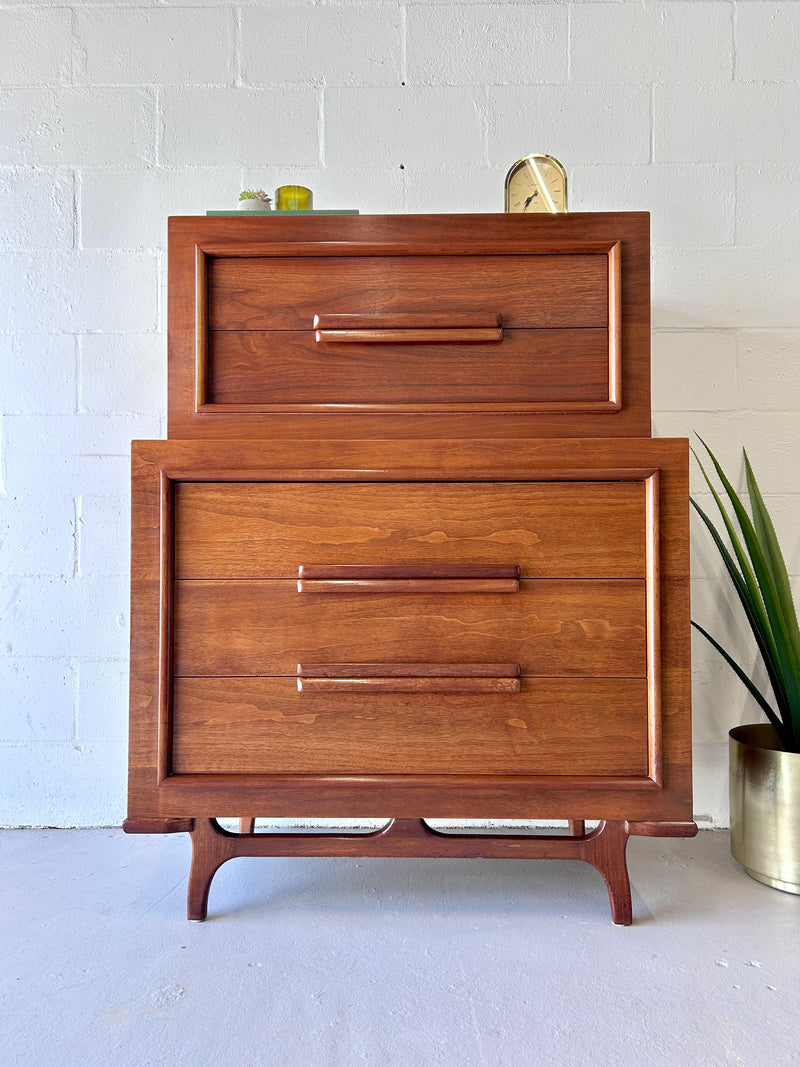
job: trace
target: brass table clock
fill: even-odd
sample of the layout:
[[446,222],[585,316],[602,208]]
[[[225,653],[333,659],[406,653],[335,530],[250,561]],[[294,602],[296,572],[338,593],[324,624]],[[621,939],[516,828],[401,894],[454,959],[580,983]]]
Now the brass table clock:
[[512,213],[567,213],[567,174],[561,163],[553,157],[545,154],[530,154],[517,161],[509,170],[505,182],[505,211]]

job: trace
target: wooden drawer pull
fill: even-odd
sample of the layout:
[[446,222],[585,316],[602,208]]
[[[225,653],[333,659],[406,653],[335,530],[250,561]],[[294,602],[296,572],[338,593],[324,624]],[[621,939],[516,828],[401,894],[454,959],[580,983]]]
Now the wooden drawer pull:
[[503,332],[499,315],[483,315],[471,313],[445,313],[424,315],[397,313],[374,315],[342,314],[315,315],[313,320],[316,342],[378,344],[401,343],[482,343],[503,341]]
[[454,565],[299,565],[297,588],[299,593],[328,594],[378,593],[385,594],[441,594],[446,593],[497,594],[515,593],[519,591],[519,578],[520,569],[518,565]]
[[520,666],[516,664],[318,664],[308,665],[298,664],[297,691],[388,693],[484,694],[493,693],[516,693],[520,691]]
[[402,344],[490,343],[503,341],[503,331],[499,328],[433,328],[431,329],[386,329],[320,330],[315,331],[315,341],[325,343]]
[[424,564],[420,565],[409,564],[391,565],[348,565],[323,564],[319,565],[299,565],[298,570],[298,578],[302,580],[313,580],[412,579],[495,579],[520,578],[521,569],[519,565]]
[[518,693],[520,689],[520,679],[494,678],[425,678],[377,678],[355,679],[329,678],[297,678],[297,685],[300,692],[310,691],[362,693],[425,693],[448,694],[481,694]]
[[441,677],[518,678],[521,674],[520,664],[504,664],[482,663],[475,664],[375,663],[330,663],[302,664],[298,663],[297,668],[297,676],[305,678],[364,678],[377,677],[381,678],[394,677],[402,678]]
[[422,594],[501,594],[518,593],[520,582],[516,579],[439,579],[435,578],[405,579],[350,579],[316,580],[298,579],[297,586],[298,593],[315,594],[394,594],[399,595]]

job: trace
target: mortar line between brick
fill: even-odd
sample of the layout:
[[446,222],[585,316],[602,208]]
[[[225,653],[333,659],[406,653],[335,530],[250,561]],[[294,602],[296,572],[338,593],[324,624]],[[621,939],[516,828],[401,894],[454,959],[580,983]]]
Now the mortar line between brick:
[[75,251],[80,250],[82,246],[82,217],[80,207],[82,188],[82,174],[76,169],[71,169],[72,181],[72,249]]
[[72,726],[73,735],[72,740],[72,745],[77,747],[79,740],[80,690],[80,668],[79,661],[69,656],[68,661],[68,668],[72,671],[73,683],[73,703]]
[[74,399],[75,404],[74,411],[76,415],[81,413],[83,400],[82,395],[82,377],[83,357],[82,342],[79,334],[73,334],[73,343],[74,375],[75,388]]
[[325,167],[325,151],[326,147],[325,138],[325,88],[324,86],[319,89],[318,106],[318,117],[317,121],[318,133],[318,160],[320,166]]
[[73,578],[77,579],[81,577],[80,557],[81,553],[81,537],[82,515],[82,496],[79,492],[73,499],[74,526],[73,535]]
[[408,31],[407,25],[408,15],[407,5],[403,4],[400,8],[400,38],[401,60],[401,84],[406,84],[408,81],[408,61],[407,63],[408,43],[407,39]]
[[154,110],[154,139],[153,166],[158,169],[161,165],[161,158],[162,160],[164,126],[161,93],[160,86],[153,86],[152,91],[152,102]]
[[234,87],[239,87],[243,84],[242,79],[242,10],[238,6],[233,9],[234,28],[233,26],[233,83]]

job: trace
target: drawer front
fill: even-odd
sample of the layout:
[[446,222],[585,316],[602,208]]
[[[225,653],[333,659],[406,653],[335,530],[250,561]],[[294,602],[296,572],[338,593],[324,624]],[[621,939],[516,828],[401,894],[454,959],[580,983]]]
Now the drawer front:
[[391,334],[395,341],[355,339],[318,341],[308,322],[304,331],[223,330],[210,333],[208,344],[207,397],[208,405],[373,404],[457,403],[478,405],[487,403],[600,404],[609,401],[609,341],[606,329],[503,329],[499,339],[465,342],[449,337],[445,327],[431,330],[425,341],[405,341],[403,330]]
[[175,575],[180,579],[297,578],[300,565],[518,565],[522,578],[644,578],[646,571],[646,501],[643,481],[550,482],[517,483],[178,483],[175,488]]
[[501,317],[503,328],[608,327],[608,256],[600,254],[546,255],[316,256],[232,258],[212,257],[208,264],[208,321],[210,330],[312,330],[315,315],[367,315],[378,313],[434,314],[439,319],[466,313]]
[[508,436],[649,436],[649,222],[643,212],[560,216],[366,216],[315,218],[170,220],[169,269],[169,437],[302,437],[307,413],[324,414],[313,432],[327,438],[491,435],[497,432],[497,413],[509,416]]
[[177,582],[174,597],[174,672],[179,676],[296,675],[298,664],[342,663],[349,664],[518,664],[523,675],[646,677],[646,598],[644,581],[521,581],[519,591],[470,593],[471,582],[465,579],[462,592],[426,592],[427,581],[417,583],[420,592],[354,592],[311,594],[299,591],[295,581],[187,581]]
[[519,694],[472,697],[416,694],[407,698],[377,694],[363,696],[299,693],[292,678],[243,678],[207,679],[176,679],[172,759],[175,773],[369,775],[417,773],[443,775],[643,775],[647,773],[647,722],[641,711],[647,700],[644,680],[590,679],[523,679]]

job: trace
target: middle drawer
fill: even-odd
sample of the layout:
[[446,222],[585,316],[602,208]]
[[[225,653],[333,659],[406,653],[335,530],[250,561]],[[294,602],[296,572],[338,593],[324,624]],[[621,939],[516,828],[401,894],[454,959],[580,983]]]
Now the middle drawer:
[[297,580],[187,580],[174,583],[174,672],[176,676],[260,676],[295,675],[299,663],[311,665],[323,663],[518,664],[523,675],[603,677],[646,677],[646,592],[644,580],[594,580],[522,580],[517,592],[472,592],[467,589],[449,592],[421,591],[334,593],[316,595],[298,591]]

